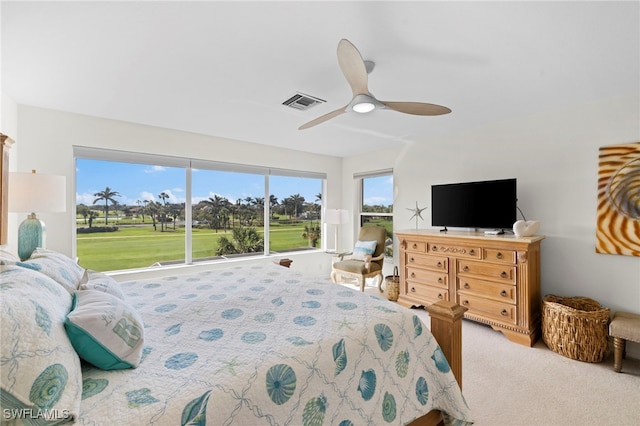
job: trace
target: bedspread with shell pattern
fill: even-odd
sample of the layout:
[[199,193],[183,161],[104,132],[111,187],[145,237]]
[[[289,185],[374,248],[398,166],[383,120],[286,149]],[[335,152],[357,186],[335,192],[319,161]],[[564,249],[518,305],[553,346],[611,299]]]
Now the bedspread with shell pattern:
[[294,270],[269,264],[262,266],[246,266],[173,277],[123,282],[122,287],[128,301],[138,310],[145,324],[145,348],[142,362],[137,369],[108,371],[84,367],[80,424],[237,425],[321,425],[405,424],[433,409],[443,410],[448,424],[466,424],[471,422],[470,412],[444,356],[428,329],[412,311],[381,298],[323,280],[307,278]]

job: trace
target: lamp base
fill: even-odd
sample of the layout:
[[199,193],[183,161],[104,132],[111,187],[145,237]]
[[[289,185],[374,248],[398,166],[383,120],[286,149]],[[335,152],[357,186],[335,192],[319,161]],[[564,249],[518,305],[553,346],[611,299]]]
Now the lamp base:
[[45,224],[36,217],[35,213],[31,213],[20,225],[18,231],[18,256],[23,261],[29,258],[35,249],[39,247],[44,247]]

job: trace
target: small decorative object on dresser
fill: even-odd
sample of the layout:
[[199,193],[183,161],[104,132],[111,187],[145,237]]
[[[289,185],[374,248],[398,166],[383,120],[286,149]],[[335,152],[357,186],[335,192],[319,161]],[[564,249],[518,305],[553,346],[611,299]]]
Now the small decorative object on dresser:
[[488,237],[479,232],[450,231],[444,234],[436,230],[397,231],[400,247],[400,292],[398,303],[408,307],[419,306],[428,306],[440,300],[453,301],[467,308],[465,318],[490,325],[493,329],[501,332],[512,341],[531,347],[540,335],[541,312],[540,275],[540,244],[545,236],[527,237],[517,237],[509,235]]
[[516,237],[529,237],[535,235],[539,228],[540,222],[535,220],[531,220],[527,221],[523,220],[519,220],[514,223],[513,227],[513,231]]

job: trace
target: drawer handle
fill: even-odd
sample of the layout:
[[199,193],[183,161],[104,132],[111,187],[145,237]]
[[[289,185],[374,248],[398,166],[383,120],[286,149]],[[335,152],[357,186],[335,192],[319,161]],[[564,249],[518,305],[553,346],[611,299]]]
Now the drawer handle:
[[417,247],[418,247],[416,243],[414,243],[412,247],[413,249],[417,249]]
[[503,254],[500,252],[498,252],[496,256],[498,260],[499,259],[503,259]]
[[412,292],[415,292],[415,288],[413,287],[412,286],[410,291]]
[[437,251],[438,249],[438,247],[436,246],[432,246],[432,251]]
[[472,248],[469,252],[469,254],[473,256],[474,254],[475,256],[475,250],[473,249]]
[[411,278],[415,278],[415,273],[412,272],[411,274]]
[[465,289],[469,289],[470,287],[471,286],[467,283],[465,283],[464,286]]
[[437,283],[443,283],[443,281],[442,277],[439,277],[437,281],[439,282]]
[[410,258],[409,259],[410,264],[411,263],[415,261],[413,257],[412,257]]
[[502,317],[503,316],[507,316],[508,314],[507,310],[505,309],[504,308],[501,312]]
[[465,300],[461,303],[464,305],[468,305],[469,304],[468,300]]
[[508,276],[508,274],[507,273],[503,271],[500,275],[502,279],[503,278],[507,278]]
[[443,262],[438,262],[437,265],[437,267],[441,268],[443,266],[442,263]]
[[507,297],[507,293],[506,290],[502,290],[500,294],[502,295],[500,296]]
[[467,266],[465,266],[461,269],[466,272],[469,271],[469,267]]
[[442,301],[443,297],[443,296],[440,292],[438,295],[438,299],[441,299]]

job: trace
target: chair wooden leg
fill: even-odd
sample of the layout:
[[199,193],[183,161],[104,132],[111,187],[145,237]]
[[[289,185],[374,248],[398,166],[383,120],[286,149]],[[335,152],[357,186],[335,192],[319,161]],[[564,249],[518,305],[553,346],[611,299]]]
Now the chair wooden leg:
[[618,337],[613,337],[614,349],[614,371],[620,374],[622,366],[622,360],[625,354],[626,348],[626,340]]

